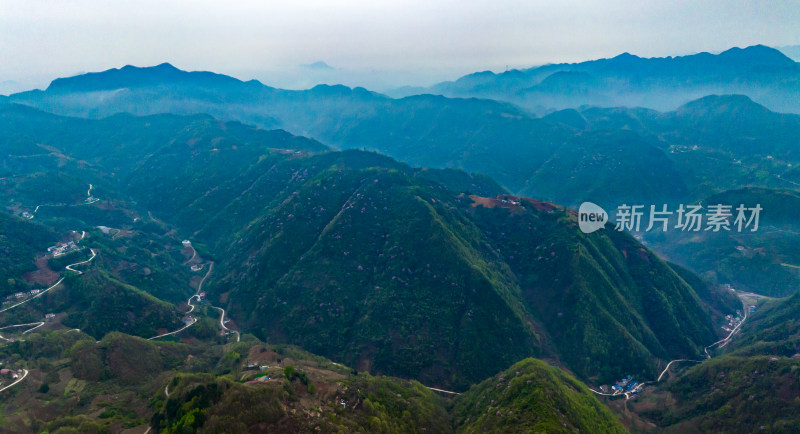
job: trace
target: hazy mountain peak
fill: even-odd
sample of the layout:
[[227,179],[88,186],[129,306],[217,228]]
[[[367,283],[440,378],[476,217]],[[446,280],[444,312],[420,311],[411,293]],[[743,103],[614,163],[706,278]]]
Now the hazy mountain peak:
[[641,59],[640,57],[632,54],[628,52],[624,52],[612,58],[615,60],[626,60],[637,59]]
[[168,62],[164,62],[152,68],[159,70],[172,70],[176,71],[180,70]]
[[46,91],[65,92],[82,92],[108,90],[164,84],[182,84],[208,86],[213,85],[226,85],[243,82],[230,76],[203,71],[188,72],[177,68],[166,62],[155,66],[147,67],[139,67],[132,65],[127,65],[121,68],[113,68],[102,72],[88,73],[66,78],[60,78],[52,81]]
[[762,45],[756,45],[743,48],[734,47],[719,54],[718,57],[722,59],[750,62],[754,63],[776,65],[776,66],[793,65],[795,62],[780,51],[776,49]]
[[796,82],[800,81],[800,65],[776,49],[760,45],[743,48],[732,48],[719,54],[704,52],[683,56],[646,58],[625,52],[614,57],[575,63],[549,64],[512,73],[478,72],[464,76],[456,80],[439,83],[428,90],[450,97],[468,97],[489,98],[514,103],[534,113],[538,113],[586,105],[605,107],[623,106],[630,107],[645,107],[664,111],[676,109],[687,102],[709,93],[730,94],[747,94],[774,111],[799,113]]
[[738,94],[732,94],[730,95],[709,95],[690,102],[680,107],[677,111],[682,113],[693,112],[723,112],[735,110],[762,111],[768,111],[765,107],[755,102],[749,96]]
[[332,71],[336,69],[325,62],[323,61],[317,61],[310,64],[307,64],[301,66],[308,69],[309,69],[321,71]]

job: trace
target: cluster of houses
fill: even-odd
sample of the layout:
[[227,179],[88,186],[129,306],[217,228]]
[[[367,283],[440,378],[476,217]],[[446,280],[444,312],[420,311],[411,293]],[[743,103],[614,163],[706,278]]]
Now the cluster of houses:
[[65,243],[63,242],[53,246],[48,247],[47,252],[52,254],[54,257],[58,257],[70,252],[74,251],[79,249],[79,248],[74,241],[70,241]]
[[12,295],[10,295],[5,299],[8,301],[12,301],[16,299],[21,299],[30,296],[34,296],[40,293],[42,291],[39,289],[32,289],[32,290],[25,292],[18,292]]
[[[726,325],[722,325],[722,329],[728,332],[732,330],[737,326],[738,326],[742,319],[738,316],[738,310],[737,312],[737,316],[734,316],[729,314],[725,316]],[[755,310],[751,310],[752,313]]]
[[29,220],[34,218],[34,215],[27,211],[25,211],[21,213],[21,217]]
[[[244,371],[259,371],[263,372],[270,368],[270,366],[261,364],[260,362],[248,362],[244,367]],[[269,381],[272,377],[269,375],[264,375],[259,377],[252,380],[246,382],[245,384],[254,384]]]
[[628,376],[616,382],[609,388],[609,386],[605,385],[600,386],[600,390],[604,393],[611,393],[615,395],[625,393],[636,394],[641,389],[636,389],[639,383],[633,380],[631,375]]
[[203,269],[203,265],[201,264],[195,264],[190,267],[191,272],[192,271],[195,272],[199,271]]
[[250,362],[245,365],[244,370],[255,370],[266,371],[264,370],[271,368],[267,365],[263,365],[256,361],[257,362]]

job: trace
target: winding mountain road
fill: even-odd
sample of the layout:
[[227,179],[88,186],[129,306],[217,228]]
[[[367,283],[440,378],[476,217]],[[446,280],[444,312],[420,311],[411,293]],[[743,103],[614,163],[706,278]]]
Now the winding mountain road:
[[[48,288],[41,291],[37,294],[21,302],[1,310],[0,313],[10,310],[26,303],[43,295],[56,287],[64,281],[64,277],[61,277],[58,281]],[[23,332],[22,334],[26,334],[45,324],[43,321],[34,323],[11,325],[3,327],[0,327],[0,330],[8,328],[31,325],[37,324],[36,326]],[[96,252],[92,249],[90,249],[92,253],[92,257],[85,261],[83,261],[66,266],[65,269],[68,269],[79,274],[83,274],[83,272],[70,268],[70,267],[90,262],[96,257]],[[0,339],[8,340],[6,339],[0,335]]]
[[0,309],[0,313],[4,312],[17,307],[43,295],[57,286],[65,279],[62,276],[59,280],[50,287],[27,299],[21,302],[1,310]]
[[195,250],[193,246],[188,246],[192,249],[193,253],[191,257],[182,264],[183,265],[185,265],[192,261],[197,255],[197,251]]
[[[149,338],[146,340],[152,340],[167,336],[176,334],[192,326],[197,322],[197,318],[192,318],[188,324],[181,328],[172,332],[165,333],[160,335]],[[196,296],[199,302],[200,298],[199,295],[194,294],[187,300],[187,304],[190,306],[190,310],[186,314],[190,313],[194,310],[195,306],[191,302]]]
[[[22,332],[23,335],[28,333],[44,325],[46,322],[36,322],[32,323],[18,324],[1,327],[0,326],[0,330],[3,330],[11,328],[22,327],[33,325],[35,326],[29,329]],[[5,336],[0,335],[0,339],[7,341],[10,341],[10,339],[3,337]]]
[[23,369],[23,376],[18,379],[13,383],[0,389],[0,393],[14,386],[19,383],[26,378],[29,372],[27,369]]
[[191,304],[191,300],[196,297],[197,297],[198,301],[200,301],[200,299],[199,295],[195,294],[196,295],[192,295],[187,301],[187,303],[190,307],[190,310],[186,312],[187,314],[193,312],[194,308],[195,310],[196,305]]
[[203,284],[210,274],[213,269],[214,263],[215,262],[210,262],[209,264],[209,268],[207,272],[203,278],[201,280],[198,285],[198,287],[195,294],[199,294],[201,292]]
[[450,391],[445,390],[431,387],[425,386],[423,386],[429,389],[434,391],[439,392],[456,395],[460,395],[461,393]]
[[84,273],[83,272],[72,268],[74,266],[79,265],[90,262],[91,261],[96,257],[96,253],[94,249],[90,249],[92,256],[88,259],[87,260],[68,265],[64,268],[67,270],[75,272],[79,274],[79,275]]
[[[590,387],[589,390],[598,395],[605,396],[614,396],[625,395],[627,401],[628,398],[646,384],[658,383],[668,371],[670,367],[673,363],[683,362],[702,363],[702,361],[687,359],[677,359],[669,362],[655,381],[641,382],[633,389],[627,392],[605,393],[597,391]],[[706,356],[706,360],[712,358],[708,350],[718,345],[721,348],[728,344],[736,332],[739,331],[747,318],[748,307],[741,295],[746,295],[746,293],[737,293],[741,301],[744,314],[743,318],[730,332],[726,337],[705,347],[704,352]]]
[[[202,289],[202,286],[212,271],[214,263],[210,261],[208,270],[199,283],[195,294],[190,297],[187,301],[187,303],[191,308],[185,313],[188,314],[194,311],[196,305],[192,304],[192,300],[195,298],[200,302],[200,293]],[[177,330],[149,338],[146,340],[152,340],[171,335],[177,334],[193,325],[197,322],[197,318],[192,318],[190,322],[183,327]],[[219,307],[210,306],[216,309],[219,309],[222,313],[220,320],[221,327],[225,330],[230,330],[223,323],[225,311]],[[240,340],[239,331],[231,330],[237,334],[237,343]]]
[[[237,342],[240,342],[240,335],[239,331],[230,329],[224,325],[225,309],[218,307],[212,305],[211,307],[220,311],[221,312],[220,321],[220,325],[223,330],[227,331],[231,331],[235,333],[237,338]],[[210,261],[209,265],[209,269],[206,274],[198,285],[197,294],[201,293],[202,286],[205,281],[210,274],[213,268],[214,263]]]
[[740,328],[743,324],[747,318],[747,307],[742,300],[743,306],[744,316],[741,322],[731,330],[727,337],[712,344],[704,348],[704,352],[709,360],[712,356],[708,353],[708,349],[720,344],[720,348],[724,347],[730,341],[732,337]]
[[166,333],[156,336],[147,339],[147,340],[151,340],[156,339],[167,336],[176,334],[190,327],[195,324],[197,320],[193,318],[188,324],[181,328],[175,331]]
[[[236,334],[236,338],[237,342],[240,342],[240,332],[236,330],[230,329],[224,324],[225,310],[222,308],[211,305],[211,307],[220,311],[221,312],[220,321],[220,325],[222,329],[228,332],[232,332]],[[201,292],[203,284],[210,274],[213,268],[214,262],[209,262],[209,269],[206,274],[198,285],[197,294]]]
[[221,314],[220,319],[220,326],[226,331],[231,331],[235,333],[236,334],[237,342],[240,342],[240,335],[239,331],[230,329],[225,326],[224,321],[225,314],[225,310],[219,307],[214,306],[210,306],[216,309],[220,310]]
[[37,322],[21,324],[10,325],[2,327],[0,327],[0,330],[2,330],[10,328],[21,327],[34,325],[35,326],[31,328],[22,332],[22,334],[25,334],[45,324],[45,322],[41,321],[43,322]]
[[670,367],[673,363],[680,362],[689,362],[700,363],[703,361],[688,359],[677,359],[669,362],[665,368],[661,373],[657,379],[656,382],[660,382],[662,378],[668,371]]
[[[64,279],[62,276],[59,280],[50,287],[46,289],[41,291],[37,294],[21,302],[7,308],[0,310],[0,313],[4,312],[26,303],[45,294],[47,292],[59,285]],[[93,260],[96,256],[96,252],[91,248],[92,256],[87,260],[72,264],[66,266],[65,269],[75,272],[79,274],[83,274],[83,272],[76,270],[72,269],[73,266],[82,264],[87,263]]]

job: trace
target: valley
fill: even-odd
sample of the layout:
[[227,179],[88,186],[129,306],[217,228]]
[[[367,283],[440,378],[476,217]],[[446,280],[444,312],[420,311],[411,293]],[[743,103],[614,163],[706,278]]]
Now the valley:
[[[187,432],[681,432],[769,430],[788,433],[799,426],[800,365],[798,210],[800,116],[790,99],[798,65],[773,49],[758,46],[710,55],[646,59],[628,55],[579,64],[555,64],[509,74],[477,74],[429,88],[427,93],[396,98],[359,88],[321,85],[305,91],[283,90],[218,74],[182,71],[166,63],[145,69],[131,66],[55,80],[48,89],[0,97],[0,364],[0,426],[4,432],[180,433]],[[612,219],[593,232],[583,231],[578,206],[587,200],[611,211],[621,204],[741,204],[764,209],[756,231],[682,231],[669,219],[661,232],[619,231]],[[649,74],[625,96],[605,92],[631,71]],[[683,82],[671,101],[651,105],[652,97]],[[648,108],[616,106],[630,100],[648,103]],[[709,81],[725,92],[705,94]]]

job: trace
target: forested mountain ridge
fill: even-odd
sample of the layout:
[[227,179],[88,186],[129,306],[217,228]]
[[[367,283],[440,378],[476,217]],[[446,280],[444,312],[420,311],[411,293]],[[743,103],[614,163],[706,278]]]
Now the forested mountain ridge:
[[[45,408],[36,417],[12,417],[16,429],[129,428],[145,424],[171,432],[196,429],[324,429],[440,432],[539,428],[619,432],[622,428],[590,393],[629,374],[646,383],[641,402],[622,411],[668,430],[733,429],[740,425],[725,412],[733,405],[742,412],[741,426],[760,428],[771,408],[780,408],[780,420],[769,421],[774,431],[793,428],[797,338],[791,318],[796,298],[760,304],[730,341],[715,347],[741,317],[741,301],[721,283],[774,296],[792,293],[799,259],[794,240],[800,115],[777,113],[760,104],[772,92],[790,96],[795,65],[760,47],[670,61],[697,68],[696,62],[729,62],[689,81],[676,99],[707,91],[706,81],[758,64],[740,75],[757,84],[758,95],[697,95],[663,112],[642,108],[582,106],[535,117],[523,102],[421,95],[395,99],[359,88],[321,86],[305,91],[286,91],[207,72],[184,72],[166,64],[151,68],[130,67],[54,81],[50,88],[0,99],[0,196],[5,214],[0,221],[0,248],[2,269],[14,277],[0,279],[5,308],[22,292],[26,303],[3,314],[4,364],[31,372],[2,412],[9,415],[24,407]],[[610,208],[621,203],[764,203],[762,231],[756,234],[667,234],[641,238],[611,228],[584,235],[573,208],[586,199]],[[557,71],[520,97],[556,92],[573,97],[592,96],[609,82],[592,71]],[[651,61],[627,55],[591,66],[614,74],[642,67]],[[363,372],[415,380],[427,386],[463,393],[449,409],[428,389],[409,380],[366,376]],[[685,72],[668,69],[636,84],[654,92]],[[105,399],[106,393],[123,393],[136,407],[127,413]],[[45,248],[76,242],[76,250],[58,259]],[[703,274],[702,278],[653,254],[651,247]],[[139,367],[123,356],[127,352],[141,353],[147,361]],[[278,365],[284,350],[303,367]],[[260,412],[240,411],[242,402],[260,402]],[[761,80],[776,74],[787,74],[773,88]],[[42,297],[31,291],[64,278]],[[71,413],[44,425],[61,407]],[[146,338],[182,341],[154,346]],[[321,356],[288,350],[293,343]],[[735,79],[716,93],[739,89]],[[763,405],[751,413],[748,403],[756,398]],[[763,390],[781,388],[777,396],[765,397]],[[649,400],[665,404],[653,412]]]
[[[607,379],[626,373],[653,374],[661,360],[696,354],[715,334],[706,304],[679,275],[627,235],[614,233],[583,236],[567,210],[517,198],[495,199],[505,191],[487,178],[450,171],[414,169],[378,154],[357,151],[327,152],[318,143],[277,131],[267,132],[196,116],[161,115],[138,118],[122,115],[100,120],[55,117],[10,105],[5,114],[9,126],[0,137],[26,137],[33,149],[50,151],[32,160],[9,159],[19,170],[7,193],[19,200],[16,187],[36,178],[39,168],[59,159],[86,162],[89,173],[76,166],[70,174],[101,186],[100,193],[115,197],[131,211],[112,214],[122,227],[151,214],[205,246],[217,265],[206,286],[216,302],[221,302],[242,325],[264,339],[301,344],[311,350],[370,371],[417,378],[433,384],[464,387],[530,355],[553,356],[582,377]],[[54,127],[38,130],[19,120],[31,116]],[[604,329],[614,323],[611,333],[596,336],[586,330]],[[66,207],[71,213],[85,208]]]
[[[800,116],[767,110],[747,89],[714,89],[693,96],[663,112],[642,108],[596,107],[581,105],[538,118],[515,105],[494,100],[421,95],[395,99],[359,88],[321,85],[305,91],[288,91],[210,73],[180,71],[166,64],[148,68],[129,67],[57,80],[49,90],[15,94],[8,100],[60,114],[94,118],[125,112],[141,115],[164,113],[187,114],[206,113],[223,120],[238,121],[266,128],[279,128],[316,139],[339,149],[371,149],[417,167],[456,168],[488,175],[514,193],[574,206],[587,199],[608,206],[654,197],[661,201],[695,201],[720,191],[746,187],[793,188],[800,179],[795,172],[800,162],[791,138],[800,134]],[[723,66],[711,68],[723,72],[731,62],[744,68],[752,55],[767,68],[792,68],[777,56],[753,47],[730,54],[708,57]],[[699,69],[706,56],[700,56],[688,63]],[[636,176],[636,183],[624,177]]]

